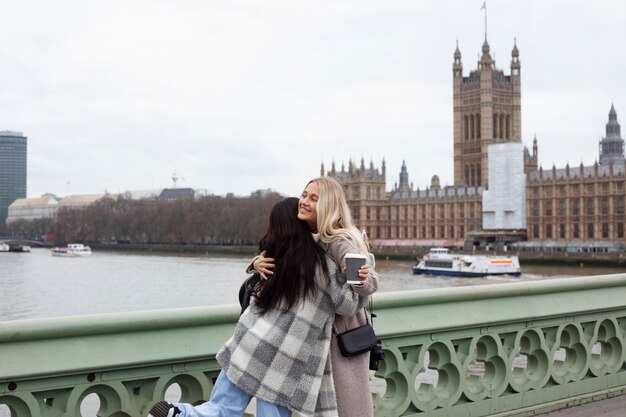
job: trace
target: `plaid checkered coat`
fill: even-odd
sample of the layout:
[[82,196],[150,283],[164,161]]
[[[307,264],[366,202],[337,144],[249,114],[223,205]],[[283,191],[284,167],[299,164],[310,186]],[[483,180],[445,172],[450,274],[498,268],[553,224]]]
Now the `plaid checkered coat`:
[[287,312],[276,310],[261,315],[252,298],[251,306],[241,316],[235,328],[234,334],[217,354],[217,360],[233,383],[250,394],[272,403],[284,406],[304,416],[315,416],[324,417],[337,416],[337,409],[330,357],[330,345],[332,324],[336,313],[349,316],[353,315],[367,303],[367,297],[358,296],[340,273],[332,260],[328,258],[330,284],[319,269],[316,275],[318,287],[315,297],[307,297]]

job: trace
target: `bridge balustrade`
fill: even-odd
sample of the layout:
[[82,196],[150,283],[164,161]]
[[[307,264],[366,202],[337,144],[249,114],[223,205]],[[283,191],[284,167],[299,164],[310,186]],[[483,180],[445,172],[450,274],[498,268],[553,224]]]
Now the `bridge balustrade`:
[[[527,416],[626,393],[626,274],[609,275],[376,294],[374,298],[375,330],[382,340],[386,356],[379,371],[371,373],[376,416]],[[231,333],[238,314],[237,306],[214,306],[127,313],[0,322],[0,413],[17,417],[60,416],[80,416],[88,398],[97,397],[98,416],[131,417],[145,416],[152,403],[162,399],[174,386],[180,389],[181,402],[201,403],[208,397],[219,370],[214,355]]]

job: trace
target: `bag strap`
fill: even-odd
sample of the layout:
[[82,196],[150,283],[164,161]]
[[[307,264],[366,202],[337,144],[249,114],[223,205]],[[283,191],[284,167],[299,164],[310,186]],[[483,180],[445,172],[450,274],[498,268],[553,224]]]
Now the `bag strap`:
[[[372,311],[370,314],[372,318],[370,323],[370,320],[368,316],[368,310],[369,306],[373,306],[371,296],[369,296],[368,299],[368,307],[363,307],[362,309],[364,313],[366,322],[366,324],[370,324],[373,328],[373,317],[376,317],[375,316]],[[336,335],[340,334],[337,330],[333,320],[332,329],[332,333],[333,331]]]

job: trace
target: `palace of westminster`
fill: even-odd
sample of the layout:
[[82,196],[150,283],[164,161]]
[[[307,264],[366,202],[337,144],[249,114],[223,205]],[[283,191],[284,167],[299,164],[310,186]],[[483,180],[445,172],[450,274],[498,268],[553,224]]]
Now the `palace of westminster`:
[[384,159],[379,170],[371,161],[367,168],[362,158],[359,166],[350,161],[348,168],[336,169],[334,161],[330,170],[321,169],[321,174],[336,178],[343,185],[356,223],[367,232],[370,240],[448,241],[467,245],[504,244],[518,241],[592,244],[596,242],[611,242],[621,245],[626,244],[625,229],[626,176],[623,141],[615,109],[611,106],[605,135],[599,143],[599,160],[592,166],[568,166],[544,170],[538,166],[538,140],[533,139],[532,154],[521,142],[521,100],[519,52],[515,43],[511,53],[510,76],[495,67],[486,38],[477,69],[464,77],[460,50],[456,47],[453,64],[454,142],[454,185],[442,187],[437,176],[433,176],[430,187],[420,190],[409,184],[407,168],[403,162],[399,176],[399,181],[391,191],[386,191],[386,168]]

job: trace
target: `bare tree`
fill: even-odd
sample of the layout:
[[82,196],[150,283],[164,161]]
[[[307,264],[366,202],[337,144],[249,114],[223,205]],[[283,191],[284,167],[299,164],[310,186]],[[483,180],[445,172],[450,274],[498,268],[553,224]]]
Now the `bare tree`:
[[267,226],[267,218],[271,207],[284,197],[274,193],[268,195],[243,198],[231,196],[223,197],[209,196],[198,199],[159,200],[155,199],[131,200],[128,196],[106,197],[88,206],[80,208],[63,207],[58,210],[54,219],[43,219],[28,221],[18,221],[4,227],[5,232],[20,237],[45,236],[53,243],[85,242],[106,243],[116,242],[137,243],[244,245],[256,245],[261,235]]

